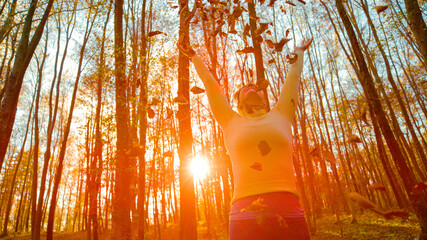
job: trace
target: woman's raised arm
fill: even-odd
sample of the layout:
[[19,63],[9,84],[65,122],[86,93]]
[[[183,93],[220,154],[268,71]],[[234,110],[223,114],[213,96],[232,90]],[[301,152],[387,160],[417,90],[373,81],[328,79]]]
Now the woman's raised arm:
[[299,83],[300,76],[303,68],[304,56],[304,52],[310,45],[313,39],[311,39],[302,42],[301,46],[295,47],[295,53],[297,56],[297,61],[291,64],[290,70],[286,78],[280,94],[279,99],[275,107],[277,110],[286,116],[291,120],[292,120],[295,114],[295,110],[298,103]]
[[182,50],[184,54],[188,55],[191,59],[198,75],[202,81],[206,90],[206,91],[211,109],[215,118],[218,122],[220,126],[224,128],[235,114],[238,114],[234,111],[233,111],[226,97],[223,93],[219,84],[213,76],[202,60],[195,52],[192,48],[188,46],[184,46],[180,40],[177,45]]

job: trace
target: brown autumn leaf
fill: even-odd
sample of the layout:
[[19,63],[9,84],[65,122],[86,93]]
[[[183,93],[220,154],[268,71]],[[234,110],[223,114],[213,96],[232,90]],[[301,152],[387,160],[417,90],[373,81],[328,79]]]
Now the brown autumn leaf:
[[289,1],[284,2],[292,6],[296,6],[293,2]]
[[146,34],[148,35],[146,36],[151,37],[161,34],[167,35],[167,34],[161,31],[152,31]]
[[379,14],[388,9],[388,6],[386,5],[382,5],[378,6],[374,7],[374,8],[377,12]]
[[349,136],[349,140],[347,140],[351,143],[362,143],[362,140],[357,135],[351,134]]
[[[270,146],[269,145],[266,141],[263,140],[262,139],[258,145],[258,148],[261,154],[261,156],[265,156],[269,154],[271,150]],[[266,80],[265,82],[267,82]]]
[[188,102],[185,98],[185,97],[178,95],[180,96],[178,96],[175,98],[173,100],[174,103],[183,104],[188,104]]
[[292,39],[284,38],[282,39],[281,40],[281,41],[277,43],[275,43],[275,51],[278,52],[282,52],[284,45]]
[[263,203],[264,199],[260,198],[258,198],[258,199],[254,201],[247,207],[240,210],[240,212],[248,211],[251,212],[257,212],[264,211],[268,206],[268,205]]
[[320,151],[315,145],[309,152],[309,153],[312,157],[316,157],[320,158]]
[[306,5],[306,2],[303,0],[298,0],[299,2],[305,5]]
[[267,30],[268,28],[269,23],[259,23],[260,27],[255,30],[255,34],[257,35],[261,34]]
[[265,0],[259,0],[261,6],[262,5],[265,3]]
[[148,105],[158,105],[160,102],[161,101],[157,98],[152,98],[150,104]]
[[379,183],[374,183],[370,185],[369,184],[368,189],[374,190],[377,190],[386,191],[386,189],[383,184]]
[[247,47],[246,47],[242,49],[236,51],[236,53],[241,54],[253,53],[254,52],[254,48],[249,46]]
[[289,53],[291,54],[288,54],[287,53],[286,58],[290,64],[294,64],[297,60],[298,58],[298,54],[294,53]]
[[265,41],[268,47],[272,49],[275,48],[275,45],[273,41],[269,39],[266,39]]
[[275,4],[276,0],[270,0],[269,4],[267,5],[270,7],[274,7],[274,2]]
[[269,29],[265,32],[266,34],[271,36],[272,35],[272,31]]
[[256,162],[254,162],[250,167],[255,170],[260,171],[262,171],[262,165],[260,163]]
[[236,6],[234,9],[232,14],[235,19],[238,19],[242,14],[244,10],[240,6]]
[[173,110],[171,108],[167,107],[166,110],[166,119],[170,119],[173,115]]
[[263,37],[261,35],[257,35],[256,40],[260,43],[264,42],[263,41]]
[[387,219],[388,220],[392,218],[393,216],[400,217],[406,219],[409,215],[406,211],[402,209],[385,211],[380,207],[358,193],[356,192],[350,192],[349,194],[348,192],[348,197],[353,201],[360,207],[366,209],[367,209],[381,215]]
[[413,189],[413,194],[416,195],[420,194],[423,191],[427,188],[427,183],[425,182],[420,182],[416,184]]
[[194,94],[200,94],[205,92],[205,89],[199,88],[201,87],[194,86],[188,91],[190,91]]
[[280,10],[285,14],[287,13],[285,9],[284,10],[283,6],[280,6]]
[[179,8],[177,7],[179,6],[175,5],[170,7],[173,9]]
[[285,35],[286,38],[289,34],[290,32],[290,29],[287,29]]
[[275,59],[270,59],[268,62],[269,65],[275,63]]
[[147,112],[148,116],[150,119],[154,118],[155,114],[154,110],[150,107],[147,107]]
[[243,35],[245,37],[250,36],[250,25],[246,24],[244,28]]

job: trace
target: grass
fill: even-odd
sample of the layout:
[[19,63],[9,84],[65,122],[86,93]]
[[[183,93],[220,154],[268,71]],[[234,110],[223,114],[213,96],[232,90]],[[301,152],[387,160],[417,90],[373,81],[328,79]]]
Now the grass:
[[[337,223],[335,216],[329,215],[324,216],[316,220],[316,231],[312,236],[312,240],[355,240],[412,240],[416,239],[420,231],[419,225],[416,219],[415,215],[411,214],[409,218],[405,220],[395,218],[391,220],[387,220],[370,212],[365,213],[357,216],[358,224],[351,223],[352,219],[351,215],[340,215],[341,225],[343,232],[342,237],[339,225]],[[198,234],[198,240],[227,240],[225,226],[216,226],[215,230],[211,231],[211,234],[207,234],[207,229],[205,225],[199,223]],[[179,226],[172,224],[167,228],[162,230],[160,236],[162,240],[179,240]],[[86,232],[66,233],[61,232],[59,233],[54,233],[54,240],[81,240],[86,239]],[[11,235],[0,240],[31,240],[31,236],[27,234]],[[159,234],[155,235],[151,230],[147,235],[146,239],[160,239]],[[109,231],[100,235],[99,239],[106,240],[111,239]],[[45,239],[45,233],[42,233],[41,239]]]

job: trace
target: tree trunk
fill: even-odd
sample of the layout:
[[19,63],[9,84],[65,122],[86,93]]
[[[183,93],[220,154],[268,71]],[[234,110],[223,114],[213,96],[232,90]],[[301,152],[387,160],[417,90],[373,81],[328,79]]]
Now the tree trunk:
[[126,154],[129,147],[129,132],[128,128],[129,120],[129,112],[127,106],[127,98],[126,96],[127,82],[125,74],[126,66],[126,52],[123,43],[123,0],[115,0],[114,17],[114,28],[115,40],[114,44],[115,66],[115,78],[116,96],[115,94],[116,112],[117,142],[117,155],[116,171],[115,190],[113,198],[113,240],[131,240],[131,231],[130,210],[131,206],[130,191],[130,186],[131,172],[129,163],[129,159]]
[[[186,99],[187,104],[180,104],[178,108],[179,136],[179,154],[180,162],[179,171],[180,193],[180,240],[193,240],[197,239],[197,227],[195,202],[194,183],[192,174],[189,170],[189,166],[191,161],[192,149],[192,134],[190,108],[189,89],[189,58],[180,51],[178,63],[178,96],[182,97]],[[192,13],[189,12],[188,0],[179,0],[180,24],[179,37],[189,40],[189,19]],[[189,42],[184,42],[184,44],[189,45]]]
[[408,21],[416,40],[419,49],[424,61],[424,66],[427,71],[427,27],[424,21],[420,7],[418,3],[418,0],[405,0],[405,4],[406,8]]
[[25,20],[22,35],[18,47],[13,68],[10,75],[5,84],[4,94],[1,100],[0,113],[0,170],[1,170],[12,131],[16,114],[19,95],[22,85],[25,73],[34,52],[40,40],[54,0],[49,0],[48,4],[31,40],[29,42],[29,37],[34,14],[37,6],[37,0],[32,0],[28,11]]

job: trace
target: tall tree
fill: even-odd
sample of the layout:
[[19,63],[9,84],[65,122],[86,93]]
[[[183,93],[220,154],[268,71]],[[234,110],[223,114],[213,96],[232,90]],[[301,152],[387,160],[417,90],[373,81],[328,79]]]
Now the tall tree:
[[26,70],[29,64],[35,50],[38,45],[53,4],[54,0],[50,0],[48,1],[42,17],[30,41],[30,35],[33,23],[33,18],[38,4],[38,0],[32,0],[26,16],[21,36],[15,57],[14,64],[6,83],[4,87],[4,94],[1,100],[0,113],[0,170],[1,170],[4,159],[14,124],[19,96]]
[[421,54],[423,58],[424,62],[424,66],[427,70],[427,27],[424,21],[420,7],[418,3],[418,0],[405,0],[405,4],[406,8],[408,21],[414,35]]
[[126,66],[126,52],[123,43],[123,7],[124,3],[123,0],[115,0],[114,19],[114,35],[115,81],[116,95],[115,93],[116,113],[117,142],[116,153],[116,169],[115,190],[113,198],[113,239],[131,240],[131,232],[130,211],[131,207],[130,190],[130,168],[129,159],[126,153],[129,147],[129,132],[128,127],[129,123],[129,113],[127,105],[127,82],[125,74]]
[[[179,170],[180,192],[180,240],[193,240],[197,239],[197,226],[195,200],[194,185],[193,177],[190,171],[190,166],[192,151],[192,144],[193,140],[192,135],[189,90],[189,58],[180,49],[179,53],[178,66],[178,97],[185,99],[184,104],[179,104],[178,111],[179,133],[179,153],[180,163]],[[184,40],[183,44],[189,45],[189,24],[193,13],[189,11],[189,7],[188,0],[179,0],[180,21],[179,38]]]

